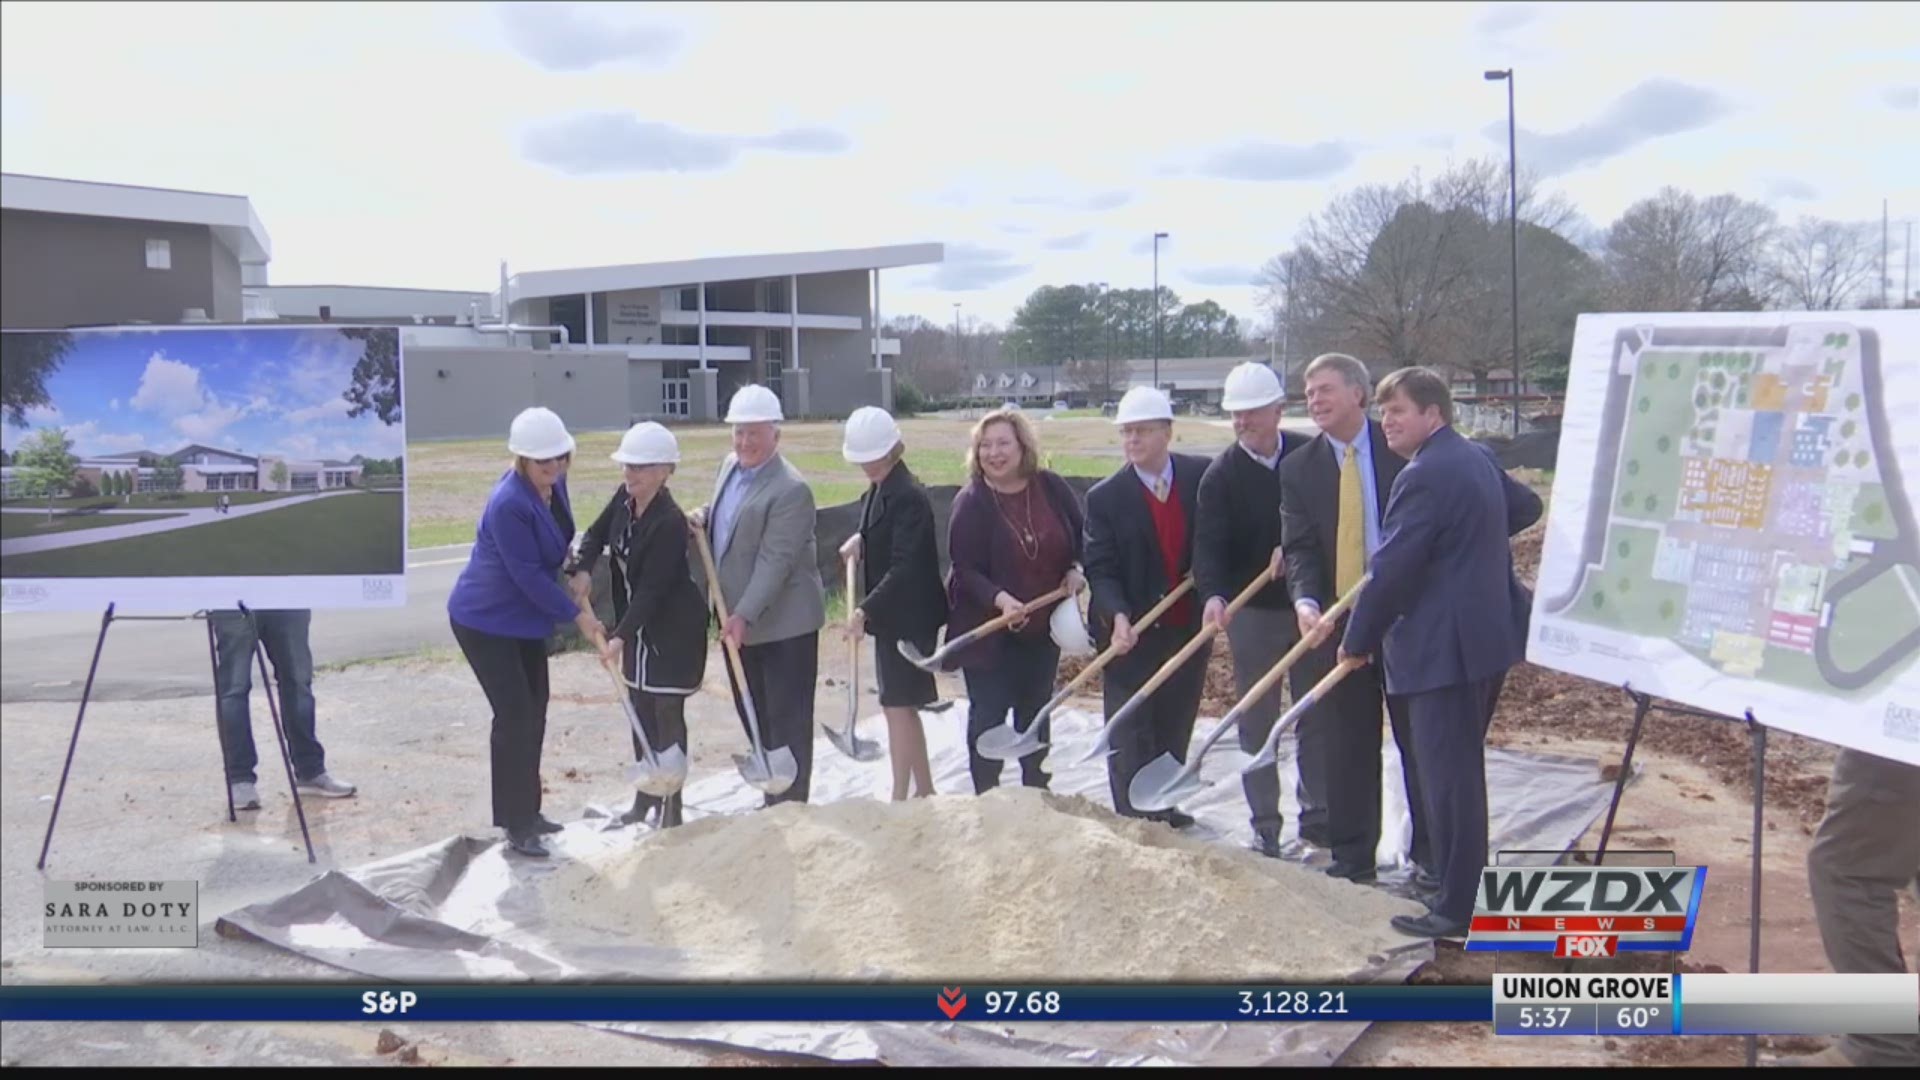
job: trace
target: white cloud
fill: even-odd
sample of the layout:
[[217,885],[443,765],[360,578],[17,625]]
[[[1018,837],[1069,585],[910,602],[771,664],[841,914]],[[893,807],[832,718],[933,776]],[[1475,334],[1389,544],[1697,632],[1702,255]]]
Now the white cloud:
[[114,397],[110,402],[110,408],[114,411],[119,411],[120,407],[120,399]]
[[146,449],[147,438],[139,434],[103,432],[96,421],[89,420],[66,429],[76,454],[83,457]]
[[350,405],[344,398],[335,397],[323,400],[313,405],[289,411],[284,414],[286,421],[297,424],[305,424],[332,419],[345,419]]
[[173,428],[193,443],[212,444],[231,425],[250,414],[252,410],[249,406],[210,402],[202,411],[177,417],[173,421]]
[[207,404],[207,395],[200,378],[200,371],[191,364],[170,359],[157,351],[150,358],[143,372],[138,390],[130,402],[134,408],[170,419],[196,412]]

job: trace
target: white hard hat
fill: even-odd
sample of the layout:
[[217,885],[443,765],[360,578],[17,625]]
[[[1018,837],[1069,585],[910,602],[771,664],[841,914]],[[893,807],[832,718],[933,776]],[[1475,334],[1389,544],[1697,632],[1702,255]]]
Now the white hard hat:
[[1053,641],[1061,650],[1063,655],[1081,657],[1092,655],[1095,650],[1077,603],[1071,597],[1057,604],[1050,618],[1050,634]]
[[878,461],[886,457],[901,440],[899,429],[893,417],[883,409],[867,406],[855,410],[846,421],[843,445],[843,457],[849,463],[861,465]]
[[1119,403],[1113,423],[1118,426],[1134,423],[1162,420],[1171,421],[1173,417],[1171,404],[1166,394],[1155,387],[1138,386],[1128,390]]
[[733,396],[724,422],[730,424],[740,424],[784,421],[779,400],[767,387],[757,384],[752,384],[740,388]]
[[667,428],[656,422],[649,421],[636,424],[624,434],[618,448],[610,456],[611,460],[627,465],[677,464],[680,460],[680,453],[676,438]]
[[574,440],[557,414],[546,408],[537,406],[523,410],[512,421],[509,432],[508,449],[516,455],[537,460],[551,459],[572,453],[575,448]]
[[1282,400],[1286,395],[1278,377],[1267,365],[1255,362],[1248,362],[1236,366],[1226,376],[1221,407],[1224,411],[1233,412],[1261,408]]

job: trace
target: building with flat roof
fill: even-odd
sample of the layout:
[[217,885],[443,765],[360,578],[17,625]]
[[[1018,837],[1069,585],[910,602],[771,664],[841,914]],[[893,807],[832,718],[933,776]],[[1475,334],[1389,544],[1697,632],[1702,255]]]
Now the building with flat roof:
[[266,283],[272,240],[247,197],[0,173],[0,327],[44,329],[135,323],[240,322],[247,316],[245,289]]

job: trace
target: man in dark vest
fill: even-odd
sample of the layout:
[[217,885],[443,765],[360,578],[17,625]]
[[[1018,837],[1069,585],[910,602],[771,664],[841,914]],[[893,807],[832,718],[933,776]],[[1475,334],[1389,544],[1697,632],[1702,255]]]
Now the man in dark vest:
[[[1203,623],[1223,623],[1231,651],[1238,694],[1246,694],[1301,637],[1284,576],[1280,576],[1229,618],[1228,603],[1281,556],[1280,462],[1309,439],[1278,429],[1286,397],[1281,381],[1267,365],[1251,362],[1234,367],[1225,380],[1222,408],[1232,414],[1236,441],[1210,463],[1200,483],[1193,566],[1198,593],[1204,600]],[[1258,851],[1272,858],[1281,855],[1278,765],[1242,778]],[[1263,745],[1283,709],[1283,691],[1277,684],[1241,720],[1238,732],[1240,747],[1251,755]],[[1318,782],[1325,765],[1316,762],[1316,769],[1300,768],[1301,833],[1304,839],[1324,841],[1325,815],[1324,794],[1304,781]],[[1296,727],[1299,763],[1308,755],[1307,732]],[[1311,684],[1295,685],[1296,699]],[[1300,684],[1297,669],[1289,678]]]

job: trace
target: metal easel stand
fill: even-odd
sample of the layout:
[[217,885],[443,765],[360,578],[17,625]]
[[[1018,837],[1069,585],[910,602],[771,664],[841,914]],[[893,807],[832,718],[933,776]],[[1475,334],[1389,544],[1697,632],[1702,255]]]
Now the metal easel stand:
[[[216,636],[209,611],[203,610],[187,615],[141,616],[115,615],[116,604],[109,604],[103,615],[49,821],[36,869],[44,871],[75,756],[81,728],[97,674],[107,632],[115,621],[205,621],[210,665],[216,697],[216,732],[222,751],[222,786],[226,793],[229,822],[238,821],[230,785],[225,782],[225,735],[218,722],[219,662]],[[267,661],[252,611],[241,603],[240,608],[252,624],[255,657],[274,722],[277,740],[286,769],[309,863],[316,861],[300,797],[294,782],[289,745],[281,719],[274,685],[268,678]]]
[[[1759,973],[1762,906],[1762,855],[1764,824],[1765,764],[1767,729],[1757,721],[1751,709],[1746,709],[1742,719],[1748,731],[1753,752],[1751,769],[1752,809],[1750,864],[1750,918],[1749,973]],[[1736,719],[1721,714],[1675,705],[1655,705],[1651,696],[1625,685],[1621,688],[1635,701],[1635,713],[1614,787],[1595,858],[1596,866],[1603,862],[1619,805],[1630,773],[1633,758],[1646,716],[1651,712],[1718,720]],[[1749,1034],[1746,1038],[1746,1066],[1753,1067],[1757,1065],[1757,1036]]]

